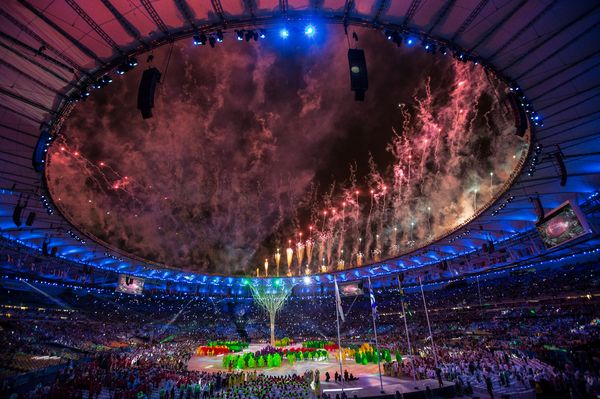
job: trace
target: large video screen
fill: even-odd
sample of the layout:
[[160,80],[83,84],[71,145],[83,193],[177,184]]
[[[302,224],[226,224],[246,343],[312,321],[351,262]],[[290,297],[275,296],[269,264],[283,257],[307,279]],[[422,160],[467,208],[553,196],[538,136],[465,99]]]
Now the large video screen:
[[363,295],[364,293],[362,286],[362,283],[358,282],[355,282],[351,283],[341,284],[339,287],[341,296],[352,296]]
[[546,215],[541,221],[536,224],[537,229],[546,248],[550,249],[576,239],[591,232],[588,224],[585,218],[577,206],[567,201]]
[[143,291],[144,279],[121,274],[119,277],[118,284],[115,291],[124,293],[137,295],[141,295]]

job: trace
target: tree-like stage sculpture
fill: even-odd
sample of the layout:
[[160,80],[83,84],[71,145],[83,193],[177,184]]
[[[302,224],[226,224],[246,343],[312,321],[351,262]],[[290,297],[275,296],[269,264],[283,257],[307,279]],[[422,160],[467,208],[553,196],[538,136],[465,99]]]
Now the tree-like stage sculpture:
[[293,285],[286,285],[282,280],[275,280],[275,283],[271,286],[258,283],[259,284],[248,283],[254,299],[258,304],[262,308],[269,314],[270,322],[271,344],[273,347],[275,344],[275,321],[277,313],[280,311],[292,291]]

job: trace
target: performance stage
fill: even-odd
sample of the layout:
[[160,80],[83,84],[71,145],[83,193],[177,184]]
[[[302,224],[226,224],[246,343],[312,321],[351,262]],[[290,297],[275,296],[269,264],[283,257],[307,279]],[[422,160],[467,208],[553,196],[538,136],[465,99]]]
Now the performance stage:
[[[397,390],[407,397],[423,397],[427,386],[433,391],[443,396],[442,392],[438,392],[438,380],[419,380],[415,382],[411,379],[382,376],[384,394],[380,394],[380,384],[377,364],[357,365],[353,359],[345,361],[343,369],[354,375],[359,380],[351,382],[345,382],[343,386],[348,397],[368,398],[393,396]],[[294,374],[301,375],[308,370],[320,370],[322,391],[334,397],[337,393],[341,394],[342,386],[338,383],[333,382],[335,372],[339,372],[339,365],[333,353],[330,353],[330,359],[326,361],[312,361],[308,360],[298,361],[291,366],[285,361],[281,367],[248,369],[244,371],[256,371],[263,374],[277,376]],[[222,367],[222,355],[218,356],[193,356],[188,363],[188,370],[207,371],[214,372],[227,370]],[[265,345],[251,345],[243,352],[255,352],[261,349]],[[444,380],[444,391],[453,391],[454,384]],[[330,383],[325,382],[325,372],[329,372],[331,379]]]

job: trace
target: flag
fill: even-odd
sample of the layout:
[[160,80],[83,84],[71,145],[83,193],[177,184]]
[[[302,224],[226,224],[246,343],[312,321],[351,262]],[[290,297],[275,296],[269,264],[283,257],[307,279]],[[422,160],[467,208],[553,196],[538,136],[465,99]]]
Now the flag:
[[370,298],[372,310],[374,317],[377,317],[377,305],[375,300],[374,293],[373,289],[371,287],[370,292]]
[[405,296],[404,288],[402,286],[401,282],[400,275],[398,275],[397,278],[399,289],[400,299],[403,300]]
[[337,310],[339,314],[342,321],[343,322],[345,322],[344,314],[341,302],[341,299],[336,279],[334,275],[335,293]]

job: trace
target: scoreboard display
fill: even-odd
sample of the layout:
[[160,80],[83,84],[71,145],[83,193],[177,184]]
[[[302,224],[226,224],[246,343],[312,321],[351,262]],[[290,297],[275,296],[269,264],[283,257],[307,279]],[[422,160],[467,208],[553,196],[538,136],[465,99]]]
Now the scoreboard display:
[[550,249],[559,246],[583,236],[591,232],[587,221],[582,213],[577,206],[568,201],[553,210],[540,221],[536,225],[537,230],[546,248]]

